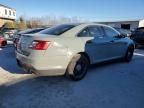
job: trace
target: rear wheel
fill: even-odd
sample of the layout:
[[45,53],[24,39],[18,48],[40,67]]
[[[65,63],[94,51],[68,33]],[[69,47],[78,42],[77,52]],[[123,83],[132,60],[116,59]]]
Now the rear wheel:
[[125,55],[124,60],[126,62],[130,62],[132,59],[134,51],[134,46],[129,46]]
[[89,63],[88,59],[83,55],[79,54],[76,54],[72,59],[67,69],[67,72],[71,79],[77,81],[82,79],[82,77],[83,79],[86,74],[88,69]]

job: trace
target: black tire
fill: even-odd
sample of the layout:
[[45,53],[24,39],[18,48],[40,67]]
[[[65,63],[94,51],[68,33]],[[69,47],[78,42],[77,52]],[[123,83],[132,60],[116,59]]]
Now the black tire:
[[6,46],[7,44],[6,40],[5,42],[4,40],[2,43],[2,46]]
[[134,51],[134,46],[130,45],[132,46],[129,46],[125,55],[124,60],[126,62],[130,62],[132,60]]
[[68,64],[67,73],[69,75],[72,80],[77,81],[78,81],[84,78],[87,72],[89,65],[89,61],[88,60],[84,55],[80,54],[76,54],[72,59],[69,65]]

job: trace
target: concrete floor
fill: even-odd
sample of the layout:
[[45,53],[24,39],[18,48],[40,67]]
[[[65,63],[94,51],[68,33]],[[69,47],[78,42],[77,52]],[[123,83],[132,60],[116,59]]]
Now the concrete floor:
[[0,108],[144,108],[144,49],[136,49],[134,57],[131,63],[127,63],[117,62],[109,63],[102,65],[95,65],[91,67],[86,77],[82,80],[78,82],[74,82],[65,78],[61,76],[49,77],[38,77],[32,74],[25,74],[17,65],[15,60],[14,47],[10,46],[0,50]]

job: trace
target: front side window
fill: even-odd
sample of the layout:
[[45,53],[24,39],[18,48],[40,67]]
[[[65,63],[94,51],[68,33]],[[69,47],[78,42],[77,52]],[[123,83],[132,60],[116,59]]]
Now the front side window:
[[75,27],[77,25],[68,25],[62,24],[64,25],[60,25],[49,28],[45,30],[43,30],[40,32],[38,33],[43,34],[56,35],[60,35],[69,30]]
[[119,35],[120,34],[111,28],[109,27],[103,27],[105,32],[106,36],[110,37],[114,37]]

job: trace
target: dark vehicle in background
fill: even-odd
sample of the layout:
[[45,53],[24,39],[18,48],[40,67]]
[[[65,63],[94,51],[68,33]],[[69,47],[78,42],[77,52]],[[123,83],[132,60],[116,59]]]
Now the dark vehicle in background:
[[7,43],[6,39],[2,36],[0,34],[0,47],[6,46],[7,44]]
[[140,28],[135,29],[132,33],[131,39],[134,41],[136,46],[142,45],[143,47],[144,45],[144,27],[140,27]]
[[32,34],[37,33],[45,29],[46,28],[36,28],[32,29],[28,29],[23,31],[21,31],[15,35],[13,40],[14,44],[15,48],[16,46],[16,45],[19,40],[21,36],[21,35],[26,34]]
[[131,38],[132,32],[129,30],[120,28],[114,27],[119,33],[126,36],[127,37]]

